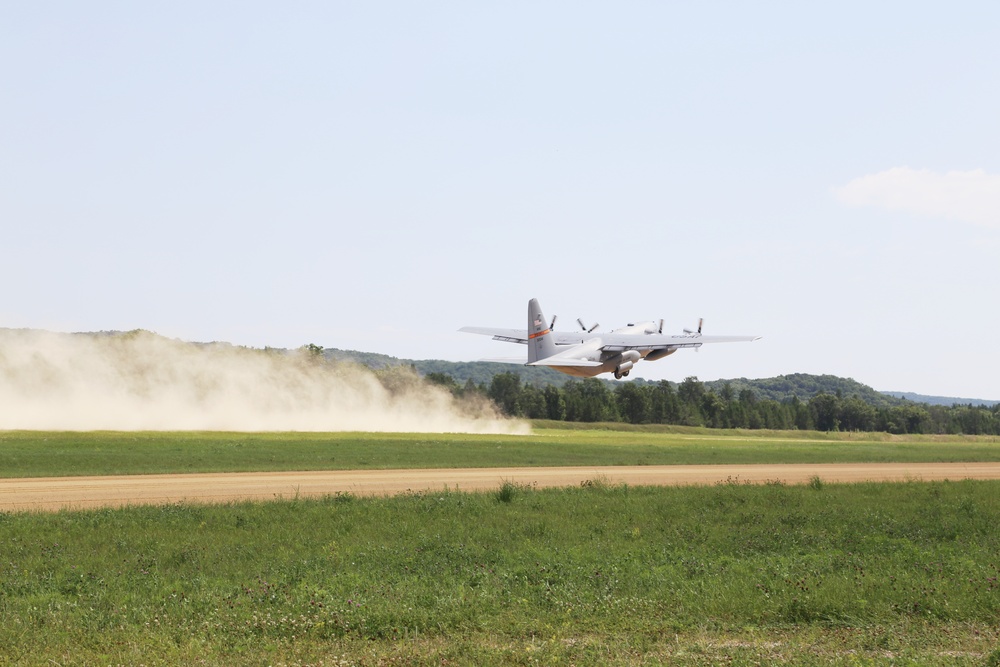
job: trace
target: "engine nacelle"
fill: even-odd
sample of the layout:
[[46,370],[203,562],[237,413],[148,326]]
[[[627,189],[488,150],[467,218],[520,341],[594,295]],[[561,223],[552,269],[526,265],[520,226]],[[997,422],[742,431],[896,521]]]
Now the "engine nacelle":
[[628,350],[621,353],[618,357],[621,363],[629,362],[634,363],[640,360],[642,356],[639,351],[635,350]]
[[654,350],[649,353],[645,358],[645,360],[650,361],[654,361],[663,358],[672,354],[677,351],[677,348],[668,348],[666,349]]

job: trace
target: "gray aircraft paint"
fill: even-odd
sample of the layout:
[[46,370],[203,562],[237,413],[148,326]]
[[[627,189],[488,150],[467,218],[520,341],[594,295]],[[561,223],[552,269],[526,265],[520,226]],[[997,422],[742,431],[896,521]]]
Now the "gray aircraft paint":
[[550,367],[567,374],[580,377],[590,377],[611,371],[617,379],[628,375],[635,364],[644,359],[651,361],[661,359],[683,348],[698,348],[707,343],[748,342],[758,340],[761,336],[704,336],[700,324],[697,331],[685,330],[684,334],[662,334],[662,321],[658,327],[653,321],[631,324],[608,333],[593,333],[596,327],[580,332],[554,332],[545,318],[537,299],[531,298],[528,304],[528,326],[526,330],[479,327],[463,327],[458,331],[491,336],[495,340],[528,345],[527,361],[522,358],[486,359],[490,361]]
[[528,302],[528,365],[552,356],[557,353],[556,346],[552,338],[548,322],[544,317],[537,299],[533,298]]

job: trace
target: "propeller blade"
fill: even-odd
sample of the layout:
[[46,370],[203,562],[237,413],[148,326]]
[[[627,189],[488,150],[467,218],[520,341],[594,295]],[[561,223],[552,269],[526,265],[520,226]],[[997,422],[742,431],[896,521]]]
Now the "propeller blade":
[[704,320],[704,318],[699,318],[698,333],[701,334],[702,332],[702,328]]
[[587,330],[587,333],[591,333],[596,330],[599,326],[598,322],[597,324],[596,322],[595,325],[594,325]]
[[557,315],[553,315],[549,328],[551,330],[553,330],[557,319]]
[[662,318],[659,320],[659,324],[658,333],[661,334],[663,333],[664,320]]
[[586,331],[586,325],[583,323],[582,318],[578,318],[577,321],[582,331]]

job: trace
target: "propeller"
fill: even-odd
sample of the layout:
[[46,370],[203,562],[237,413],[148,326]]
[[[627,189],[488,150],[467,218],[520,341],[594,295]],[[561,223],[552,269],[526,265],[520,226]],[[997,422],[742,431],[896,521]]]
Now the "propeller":
[[664,319],[661,318],[659,321],[658,334],[662,334],[663,333]]
[[554,330],[554,326],[556,322],[557,318],[558,317],[554,314],[550,323],[549,328],[550,330]]
[[683,329],[684,333],[689,334],[695,334],[693,333],[701,334],[703,325],[703,318],[699,318],[699,323],[696,332],[686,328]]
[[592,327],[588,328],[587,327],[582,320],[582,318],[578,318],[577,321],[583,331],[587,333],[590,333],[594,331],[598,328],[599,324],[595,323]]

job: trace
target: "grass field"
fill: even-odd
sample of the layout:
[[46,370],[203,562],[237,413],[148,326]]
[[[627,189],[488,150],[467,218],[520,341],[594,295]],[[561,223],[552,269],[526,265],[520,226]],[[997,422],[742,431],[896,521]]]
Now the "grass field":
[[173,506],[0,516],[0,646],[7,662],[29,664],[439,664],[757,664],[986,664],[995,659],[1000,618],[1000,482],[785,486],[721,485],[688,489],[607,487],[598,481],[586,487],[558,490],[502,487],[492,494],[437,493],[364,500],[343,496],[316,501],[208,506]]
[[[683,488],[615,487],[600,479],[576,488],[542,490],[506,484],[491,493],[468,494],[449,491],[363,499],[340,494],[319,500],[0,514],[0,664],[419,665],[791,664],[1000,666],[1000,481],[838,485],[815,479],[807,486],[725,484]],[[395,467],[442,465],[450,453],[464,465],[508,465],[512,457],[570,464],[574,449],[609,464],[642,454],[665,463],[695,462],[699,453],[761,461],[793,461],[800,457],[849,456],[845,460],[940,460],[955,451],[966,460],[995,460],[997,444],[986,440],[922,441],[825,439],[815,434],[722,435],[711,432],[543,431],[527,438],[450,436],[179,434],[2,434],[1,455],[33,474],[50,474],[65,450],[103,474],[151,464],[166,472],[194,452],[198,465],[223,466],[250,448],[253,469],[267,469],[267,456],[290,467],[308,460],[363,458],[366,442],[375,443],[366,466]],[[118,455],[128,459],[123,468],[101,468]]]
[[619,425],[602,429],[552,428],[550,422],[527,436],[448,434],[321,433],[119,432],[46,432],[20,431],[0,433],[0,477],[20,477],[192,472],[317,470],[337,469],[670,464],[1000,461],[1000,437],[903,437],[867,433],[769,432],[761,431],[721,432],[717,430],[670,427],[629,428]]

